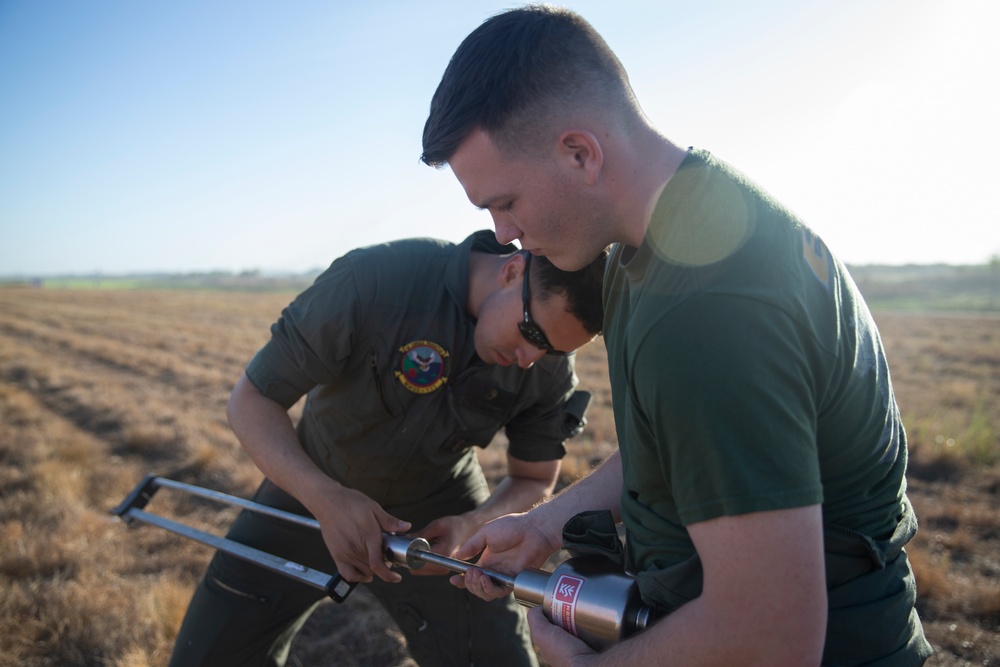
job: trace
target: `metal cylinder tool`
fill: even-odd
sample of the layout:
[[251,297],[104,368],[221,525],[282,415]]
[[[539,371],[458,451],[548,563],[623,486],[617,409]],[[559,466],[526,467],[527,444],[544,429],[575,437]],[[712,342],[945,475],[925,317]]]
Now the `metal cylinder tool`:
[[591,557],[575,557],[563,561],[552,572],[536,569],[526,569],[513,576],[479,567],[472,563],[433,553],[428,542],[421,538],[386,534],[384,544],[385,559],[392,564],[418,569],[428,562],[464,575],[471,567],[480,569],[497,583],[511,589],[516,601],[527,607],[541,606],[544,614],[552,622],[578,637],[593,648],[602,649],[649,626],[656,618],[654,609],[642,603],[636,582],[633,578],[603,559]]
[[[472,563],[433,553],[430,545],[425,539],[385,533],[382,553],[389,564],[416,570],[429,563],[464,575],[471,568],[481,569],[497,583],[510,589],[518,602],[527,607],[541,606],[547,618],[596,649],[602,649],[648,626],[655,618],[653,609],[642,604],[635,579],[600,558],[577,557],[565,560],[551,572],[529,568],[513,576],[480,567]],[[151,475],[145,478],[112,512],[128,524],[139,522],[157,526],[189,539],[197,541],[323,591],[337,602],[343,602],[356,584],[343,579],[338,573],[328,574],[149,512],[144,509],[158,489],[165,488],[188,493],[319,530],[319,523],[313,519],[219,492]]]

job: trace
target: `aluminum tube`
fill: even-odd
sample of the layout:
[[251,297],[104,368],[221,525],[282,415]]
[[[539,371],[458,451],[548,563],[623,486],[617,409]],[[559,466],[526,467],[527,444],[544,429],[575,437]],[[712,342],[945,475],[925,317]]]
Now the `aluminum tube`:
[[215,548],[220,551],[256,564],[264,568],[325,592],[338,601],[343,601],[353,588],[353,584],[343,580],[337,575],[328,574],[234,541],[211,534],[163,517],[133,508],[127,512],[128,518],[162,528],[181,536]]
[[281,519],[293,523],[318,530],[320,526],[318,521],[312,518],[274,508],[245,499],[220,492],[160,477],[156,477],[153,482],[160,487],[171,488],[187,492],[193,495],[240,507],[257,513]]

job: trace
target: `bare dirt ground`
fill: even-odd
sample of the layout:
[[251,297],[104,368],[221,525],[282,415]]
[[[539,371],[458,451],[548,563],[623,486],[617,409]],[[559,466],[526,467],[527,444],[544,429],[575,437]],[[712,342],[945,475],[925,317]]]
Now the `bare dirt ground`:
[[1000,664],[1000,521],[998,517],[997,500],[1000,493],[1000,476],[995,471],[969,474],[950,480],[934,480],[910,479],[910,496],[920,521],[920,530],[908,549],[918,578],[918,606],[923,622],[925,634],[937,652],[927,665],[955,666]]
[[[152,473],[246,497],[261,479],[225,424],[224,407],[230,388],[249,358],[268,336],[268,327],[292,295],[227,292],[129,292],[0,288],[0,667],[85,666],[144,667],[165,665],[188,600],[212,550],[151,527],[126,528],[108,513],[145,474]],[[876,314],[888,351],[897,394],[911,440],[910,494],[922,526],[909,549],[920,589],[919,610],[936,653],[928,665],[1000,665],[1000,403],[1000,320],[986,316]],[[293,647],[293,665],[414,665],[397,631],[365,591],[359,588],[344,605],[324,604],[312,617]],[[596,344],[579,354],[579,373],[595,394],[588,430],[573,446],[564,466],[564,483],[582,475],[614,449],[615,439],[602,345]],[[157,498],[154,511],[177,516],[198,528],[221,534],[234,513],[209,503]],[[483,465],[494,481],[501,472],[502,441],[482,453]]]

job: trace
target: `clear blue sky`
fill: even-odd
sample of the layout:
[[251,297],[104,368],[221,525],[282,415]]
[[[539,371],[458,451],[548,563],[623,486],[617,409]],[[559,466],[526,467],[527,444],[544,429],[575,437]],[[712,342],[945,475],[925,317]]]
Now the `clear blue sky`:
[[[322,267],[354,246],[420,234],[458,240],[491,220],[469,204],[452,174],[419,164],[420,136],[431,96],[453,50],[483,19],[511,4],[473,0],[409,2],[267,1],[0,0],[0,275],[230,270],[301,271]],[[628,69],[642,107],[663,133],[678,142],[707,149],[741,169],[799,213],[843,260],[853,263],[983,263],[1000,250],[1000,4],[992,0],[618,0],[575,0],[562,3],[579,11],[602,33]]]

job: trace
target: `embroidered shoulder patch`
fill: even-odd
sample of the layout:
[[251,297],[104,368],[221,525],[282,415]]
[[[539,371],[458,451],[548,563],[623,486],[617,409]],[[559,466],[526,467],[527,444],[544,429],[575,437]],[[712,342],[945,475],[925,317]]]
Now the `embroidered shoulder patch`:
[[394,373],[404,387],[410,391],[419,394],[425,394],[435,391],[447,382],[446,364],[449,354],[444,348],[433,342],[425,340],[418,340],[403,345],[399,349],[402,355],[399,368]]
[[830,289],[833,271],[832,262],[829,252],[822,240],[804,227],[801,231],[803,248],[803,258],[813,273],[826,289]]

